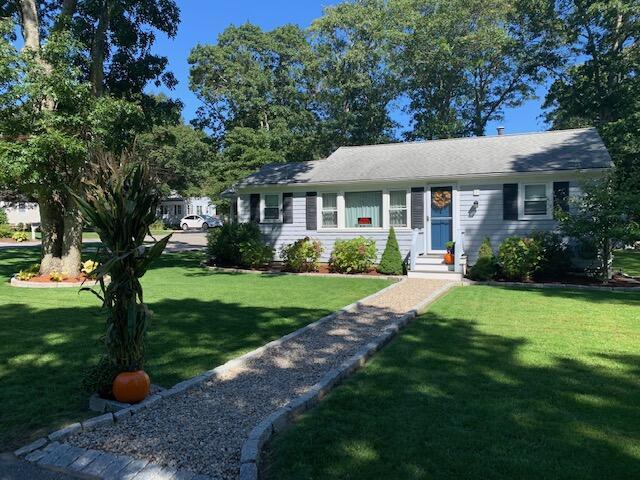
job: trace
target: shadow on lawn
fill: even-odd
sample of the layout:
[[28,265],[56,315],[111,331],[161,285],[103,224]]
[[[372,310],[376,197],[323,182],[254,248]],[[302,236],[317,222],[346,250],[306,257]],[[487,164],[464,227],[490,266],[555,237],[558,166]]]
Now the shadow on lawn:
[[428,312],[388,347],[370,366],[328,398],[319,409],[278,440],[269,455],[268,479],[416,479],[501,478],[627,479],[637,477],[640,467],[640,417],[638,413],[640,394],[640,355],[585,351],[578,352],[583,359],[571,358],[571,339],[567,335],[568,353],[544,358],[536,351],[521,352],[528,340],[485,333],[476,323],[467,320],[444,318]]
[[[102,349],[99,339],[103,332],[104,319],[97,306],[43,307],[34,302],[34,306],[17,303],[0,304],[0,378],[0,451],[20,446],[36,436],[49,432],[64,424],[83,418],[87,411],[88,396],[80,390],[80,382],[86,369],[96,361]],[[327,310],[289,307],[276,309],[194,299],[150,301],[149,306],[154,313],[150,327],[146,369],[150,374],[154,383],[169,386],[221,364],[230,359],[299,328],[327,314]]]

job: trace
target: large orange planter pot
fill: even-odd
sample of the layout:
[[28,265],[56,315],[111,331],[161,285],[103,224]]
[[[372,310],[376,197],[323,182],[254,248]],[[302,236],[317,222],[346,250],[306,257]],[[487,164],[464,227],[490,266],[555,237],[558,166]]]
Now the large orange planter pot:
[[454,258],[454,254],[450,253],[446,253],[444,256],[444,261],[446,265],[453,265],[455,260]]
[[113,394],[117,401],[125,403],[136,403],[145,399],[149,393],[150,387],[150,380],[146,372],[142,370],[131,372],[122,372],[114,380],[112,387]]

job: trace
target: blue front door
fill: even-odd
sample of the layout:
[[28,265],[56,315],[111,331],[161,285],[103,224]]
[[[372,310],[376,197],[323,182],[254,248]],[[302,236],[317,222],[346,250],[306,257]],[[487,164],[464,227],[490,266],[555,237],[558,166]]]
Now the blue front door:
[[431,204],[430,226],[431,238],[431,251],[442,251],[446,250],[446,243],[452,240],[452,227],[453,219],[452,214],[453,210],[452,201],[452,187],[432,187],[430,196]]

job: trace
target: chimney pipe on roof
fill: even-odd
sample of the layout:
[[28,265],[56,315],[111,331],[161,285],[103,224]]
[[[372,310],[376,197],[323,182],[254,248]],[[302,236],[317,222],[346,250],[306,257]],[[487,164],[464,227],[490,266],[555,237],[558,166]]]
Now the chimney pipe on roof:
[[500,136],[504,135],[505,131],[505,127],[501,126],[498,126],[497,129],[497,134]]

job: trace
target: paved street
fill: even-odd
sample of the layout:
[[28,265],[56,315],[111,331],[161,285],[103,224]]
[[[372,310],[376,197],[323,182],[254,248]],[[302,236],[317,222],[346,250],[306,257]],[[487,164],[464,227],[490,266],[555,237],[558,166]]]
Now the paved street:
[[[172,237],[169,243],[166,251],[171,252],[176,252],[192,250],[198,250],[203,249],[206,245],[207,241],[205,232],[197,231],[191,232],[175,232]],[[41,245],[39,241],[33,242],[32,241],[18,243],[0,242],[0,248],[32,247]],[[97,243],[100,241],[96,239],[89,239],[82,242],[85,244]],[[155,237],[158,240],[165,235],[159,235]],[[147,237],[146,241],[153,241],[152,237]]]

